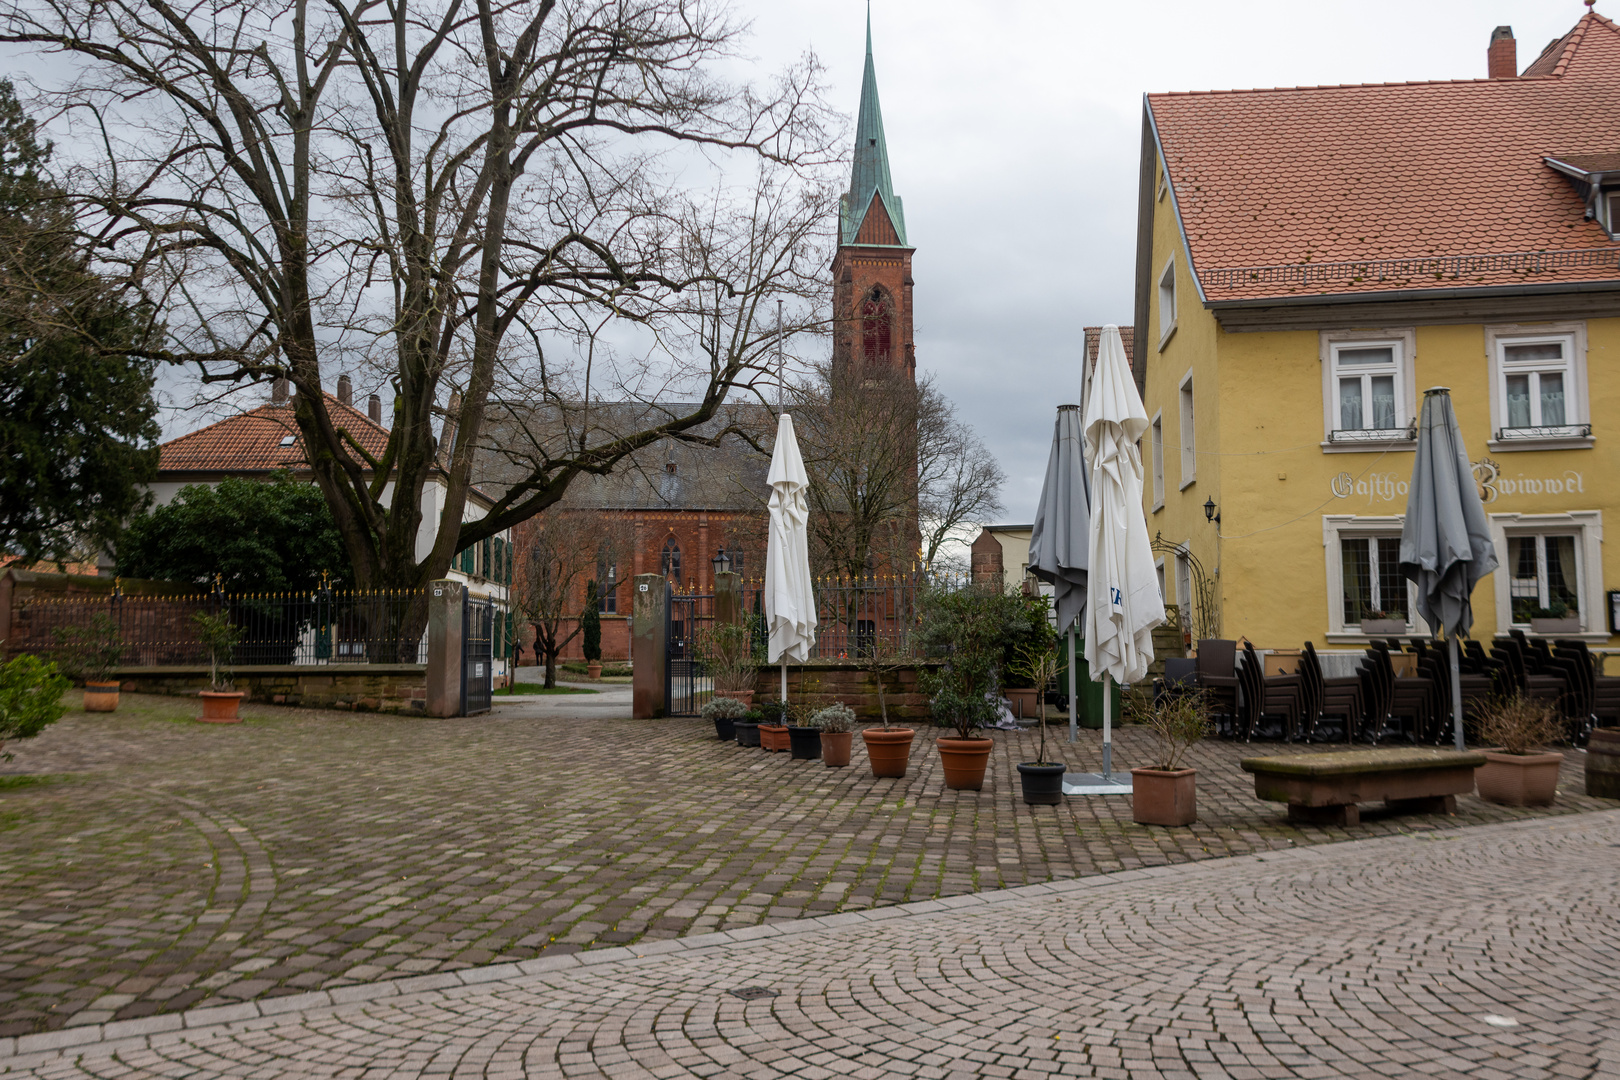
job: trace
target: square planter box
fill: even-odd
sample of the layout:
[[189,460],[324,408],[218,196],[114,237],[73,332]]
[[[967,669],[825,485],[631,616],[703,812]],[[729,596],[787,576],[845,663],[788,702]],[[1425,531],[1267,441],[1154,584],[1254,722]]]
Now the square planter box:
[[1361,632],[1369,636],[1382,637],[1403,635],[1407,633],[1407,622],[1402,619],[1364,619],[1360,625]]
[[1532,618],[1530,622],[1532,634],[1545,635],[1578,633],[1582,630],[1579,616],[1559,618]]

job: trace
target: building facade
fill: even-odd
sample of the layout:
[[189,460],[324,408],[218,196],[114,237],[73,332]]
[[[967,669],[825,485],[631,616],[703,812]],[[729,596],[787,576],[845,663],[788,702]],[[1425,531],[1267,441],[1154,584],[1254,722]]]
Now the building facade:
[[1365,643],[1364,621],[1396,618],[1410,634],[1427,634],[1396,559],[1424,389],[1449,386],[1501,563],[1474,594],[1476,637],[1529,628],[1532,616],[1565,612],[1594,647],[1616,646],[1612,589],[1620,586],[1620,554],[1604,544],[1604,521],[1620,508],[1620,87],[1620,27],[1591,11],[1519,74],[1509,27],[1492,34],[1483,80],[1146,96],[1141,160],[1134,364],[1151,425],[1143,446],[1148,529],[1172,545],[1163,568],[1166,596],[1202,636],[1247,637],[1262,647]]

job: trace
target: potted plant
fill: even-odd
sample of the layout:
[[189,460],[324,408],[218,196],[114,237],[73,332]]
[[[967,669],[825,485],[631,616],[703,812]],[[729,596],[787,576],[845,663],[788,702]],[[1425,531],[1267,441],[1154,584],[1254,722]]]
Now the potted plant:
[[722,624],[713,628],[706,636],[703,644],[702,657],[706,668],[713,680],[715,696],[734,698],[746,707],[752,704],[755,691],[755,667],[748,630],[745,626],[734,624]]
[[96,612],[87,627],[59,627],[52,632],[58,644],[58,669],[73,679],[84,683],[83,707],[85,711],[114,712],[119,704],[120,683],[111,676],[122,660],[125,646],[117,623],[106,612]]
[[723,741],[731,741],[736,737],[735,724],[747,714],[747,707],[735,699],[716,696],[702,706],[700,713],[701,717],[714,721],[717,738]]
[[1057,648],[1057,635],[1051,619],[1051,599],[1043,594],[1018,595],[1018,601],[1024,608],[1023,626],[1011,628],[1002,641],[1003,658],[1002,669],[1005,674],[1004,692],[1014,716],[1020,720],[1031,717],[1038,711],[1045,684],[1033,682],[1033,677],[1022,661],[1045,650]]
[[828,767],[847,767],[850,763],[853,728],[856,717],[854,711],[844,703],[838,703],[820,710],[813,716],[812,721],[819,730],[820,748],[820,757]]
[[759,747],[761,743],[759,731],[761,721],[764,717],[760,711],[749,709],[743,717],[734,721],[733,726],[737,745],[745,747]]
[[596,581],[593,579],[587,583],[585,608],[581,618],[582,651],[587,667],[587,677],[592,680],[600,679],[602,674],[601,651],[601,625]]
[[210,659],[210,689],[199,693],[203,706],[203,716],[198,718],[200,722],[217,723],[239,723],[238,707],[244,692],[234,690],[229,665],[234,647],[240,638],[240,629],[225,615],[211,615],[198,611],[193,617],[199,638]]
[[[0,667],[0,747],[6,741],[33,737],[64,714],[64,709],[60,702],[62,693],[71,685],[71,680],[59,674],[55,663],[24,653]],[[5,751],[0,758],[9,761],[13,756]]]
[[779,700],[768,700],[759,706],[762,719],[758,729],[759,743],[762,749],[771,752],[791,749],[788,721],[791,715],[791,710],[786,702]]
[[1406,633],[1407,623],[1403,616],[1393,615],[1384,611],[1376,610],[1363,611],[1359,626],[1361,633],[1370,636],[1396,636]]
[[1481,740],[1489,749],[1485,750],[1486,763],[1476,770],[1475,779],[1480,796],[1487,801],[1509,806],[1547,806],[1554,802],[1563,754],[1546,748],[1562,738],[1563,731],[1553,706],[1516,694],[1490,700],[1480,709],[1478,717]]
[[1530,621],[1532,633],[1546,635],[1573,633],[1579,633],[1582,629],[1578,613],[1572,614],[1566,601],[1554,599],[1546,608],[1538,607],[1532,610]]
[[1028,805],[1058,805],[1063,800],[1062,781],[1067,765],[1061,761],[1048,761],[1046,754],[1047,735],[1045,713],[1044,688],[1056,677],[1059,661],[1055,642],[1044,647],[1033,649],[1026,645],[1021,648],[1018,656],[1010,667],[1015,674],[1027,679],[1036,690],[1036,705],[1041,736],[1036,761],[1017,763],[1024,800]]
[[1169,826],[1186,826],[1196,821],[1196,770],[1182,764],[1189,748],[1212,732],[1207,699],[1202,692],[1168,693],[1137,710],[1155,740],[1153,764],[1131,770],[1133,820],[1142,824]]
[[915,732],[910,727],[890,727],[886,704],[885,680],[904,666],[904,650],[896,643],[875,635],[867,643],[859,655],[863,668],[870,676],[876,688],[880,711],[881,729],[867,727],[861,731],[873,777],[884,778],[903,778],[907,772],[911,747]]
[[926,651],[943,659],[939,667],[919,673],[919,679],[930,698],[930,711],[937,725],[954,730],[954,735],[937,738],[947,789],[981,791],[993,740],[978,736],[980,730],[997,722],[1000,712],[999,684],[1004,662],[1003,644],[1009,636],[1026,631],[1028,616],[1021,598],[992,585],[977,585],[964,588],[931,590],[923,599],[919,636]]

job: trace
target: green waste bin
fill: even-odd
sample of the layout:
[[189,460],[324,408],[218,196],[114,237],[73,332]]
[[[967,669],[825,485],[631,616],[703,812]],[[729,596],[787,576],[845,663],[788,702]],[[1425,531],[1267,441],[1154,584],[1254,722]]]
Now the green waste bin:
[[[1098,730],[1103,728],[1103,683],[1091,679],[1089,666],[1084,656],[1084,640],[1075,639],[1075,660],[1078,679],[1077,722],[1080,727]],[[1058,684],[1062,693],[1068,693],[1068,651],[1066,642],[1060,642]],[[1121,688],[1117,683],[1110,682],[1111,716],[1115,727],[1121,723]]]

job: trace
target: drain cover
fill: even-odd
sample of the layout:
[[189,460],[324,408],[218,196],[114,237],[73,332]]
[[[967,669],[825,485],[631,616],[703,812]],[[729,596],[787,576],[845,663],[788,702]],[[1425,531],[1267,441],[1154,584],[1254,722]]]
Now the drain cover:
[[729,993],[745,1001],[778,997],[780,992],[761,986],[752,986],[730,990]]

